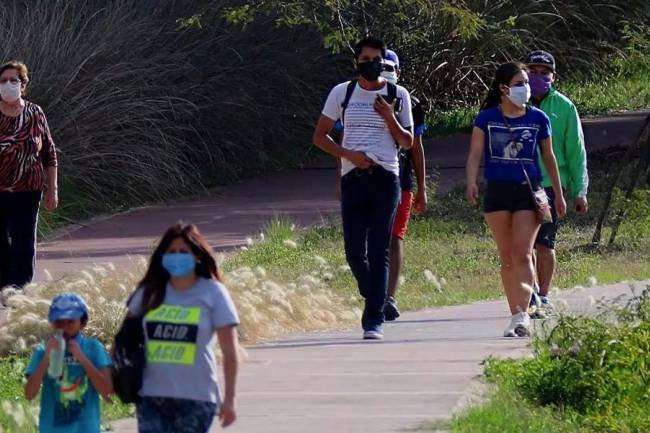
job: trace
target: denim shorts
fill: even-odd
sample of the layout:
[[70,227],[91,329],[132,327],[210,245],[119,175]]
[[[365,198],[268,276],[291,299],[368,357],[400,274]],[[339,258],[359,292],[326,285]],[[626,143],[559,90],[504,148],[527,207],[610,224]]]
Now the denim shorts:
[[137,406],[138,433],[208,433],[217,410],[217,404],[205,401],[159,397],[142,397]]

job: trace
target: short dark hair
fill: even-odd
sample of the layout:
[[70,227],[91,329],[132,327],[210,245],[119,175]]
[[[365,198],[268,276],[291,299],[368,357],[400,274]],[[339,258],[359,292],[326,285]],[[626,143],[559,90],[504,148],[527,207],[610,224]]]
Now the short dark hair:
[[386,54],[386,44],[381,39],[374,37],[370,36],[361,40],[355,45],[354,50],[355,59],[358,59],[364,47],[367,47],[375,49],[379,49],[381,52],[382,58],[385,58]]

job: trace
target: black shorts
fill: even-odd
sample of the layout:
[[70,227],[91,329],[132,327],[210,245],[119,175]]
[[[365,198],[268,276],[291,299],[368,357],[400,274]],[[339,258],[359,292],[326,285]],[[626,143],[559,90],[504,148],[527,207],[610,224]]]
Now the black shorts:
[[555,249],[556,239],[558,227],[558,216],[555,207],[555,195],[552,188],[546,188],[545,190],[549,198],[549,202],[552,216],[552,222],[542,224],[538,233],[535,243],[535,245],[540,245],[550,249]]
[[500,211],[507,211],[511,212],[524,211],[536,211],[536,207],[531,193],[530,188],[526,182],[522,183],[507,181],[488,181],[484,201],[484,212],[488,213]]

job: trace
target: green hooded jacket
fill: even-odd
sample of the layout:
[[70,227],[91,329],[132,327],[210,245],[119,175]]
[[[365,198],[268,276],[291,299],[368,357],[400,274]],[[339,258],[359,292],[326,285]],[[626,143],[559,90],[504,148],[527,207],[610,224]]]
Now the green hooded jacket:
[[[539,107],[550,119],[552,131],[552,140],[553,150],[557,161],[563,189],[568,192],[571,198],[580,197],[586,197],[589,183],[585,144],[581,123],[576,107],[568,98],[552,86],[548,93],[541,101]],[[543,187],[552,187],[551,180],[540,156],[540,165],[543,176]]]

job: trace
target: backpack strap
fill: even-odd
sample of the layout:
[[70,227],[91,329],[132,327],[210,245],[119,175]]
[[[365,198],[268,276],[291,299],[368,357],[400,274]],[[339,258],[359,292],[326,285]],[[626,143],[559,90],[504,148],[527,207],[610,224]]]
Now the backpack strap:
[[396,85],[392,83],[387,81],[387,94],[388,102],[391,103],[396,100],[397,96],[397,87]]
[[345,112],[348,106],[350,100],[358,82],[359,81],[355,79],[350,81],[347,86],[346,91],[345,97],[341,105],[342,108],[341,119],[340,118],[342,124],[345,125]]

